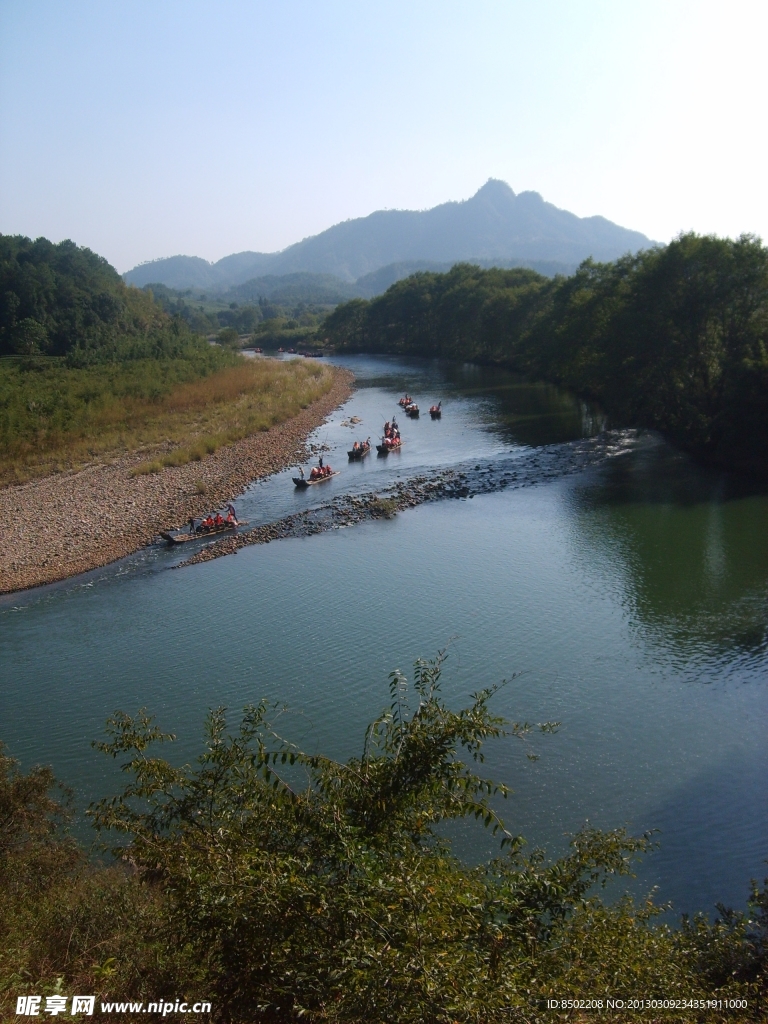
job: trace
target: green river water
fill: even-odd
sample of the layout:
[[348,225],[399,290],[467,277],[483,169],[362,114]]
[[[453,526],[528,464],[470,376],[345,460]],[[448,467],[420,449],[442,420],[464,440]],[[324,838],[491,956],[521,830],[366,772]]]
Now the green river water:
[[[111,711],[147,708],[178,738],[172,757],[189,759],[199,749],[204,712],[222,704],[236,712],[265,695],[289,705],[281,732],[307,747],[343,757],[360,751],[365,724],[388,702],[387,673],[448,648],[442,691],[455,705],[483,686],[509,678],[494,707],[512,719],[561,721],[559,733],[532,741],[539,760],[530,763],[519,740],[502,740],[488,748],[487,771],[516,790],[503,809],[512,828],[556,854],[584,821],[604,827],[657,828],[660,848],[639,866],[634,892],[653,887],[679,911],[712,910],[716,900],[743,906],[750,877],[768,874],[768,496],[763,488],[696,466],[653,434],[617,433],[598,445],[590,467],[564,475],[558,453],[600,429],[600,419],[575,400],[547,386],[522,384],[501,372],[434,362],[360,356],[338,359],[357,374],[357,392],[313,437],[341,474],[323,487],[295,492],[288,471],[254,485],[236,502],[239,515],[254,524],[270,522],[343,493],[377,492],[394,482],[456,466],[484,468],[533,457],[535,468],[520,485],[460,500],[430,502],[394,518],[243,549],[236,555],[169,572],[182,556],[158,544],[118,563],[62,584],[0,599],[0,737],[24,766],[45,761],[75,790],[80,807],[120,786],[119,771],[90,747]],[[348,465],[345,453],[355,436],[375,435],[406,388],[423,407],[419,421],[400,419],[406,445],[395,455]],[[468,826],[457,834],[458,849],[472,858],[494,852],[488,836]],[[425,409],[442,398],[443,420],[431,421]],[[354,430],[345,425],[354,414],[362,421]]]

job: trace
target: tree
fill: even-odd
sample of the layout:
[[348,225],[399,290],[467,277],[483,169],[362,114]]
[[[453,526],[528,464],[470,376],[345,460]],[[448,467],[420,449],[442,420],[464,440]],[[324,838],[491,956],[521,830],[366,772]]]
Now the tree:
[[[539,855],[523,859],[520,840],[505,829],[496,805],[509,791],[474,772],[487,739],[529,736],[531,725],[506,722],[488,709],[494,688],[475,694],[469,706],[455,713],[439,697],[442,655],[434,662],[417,661],[411,687],[399,671],[390,676],[391,707],[367,728],[361,755],[342,764],[321,755],[307,755],[277,733],[273,724],[281,711],[264,703],[246,710],[238,732],[229,733],[222,708],[208,717],[206,748],[194,767],[177,768],[150,753],[152,744],[169,740],[143,712],[136,720],[120,713],[110,720],[104,753],[127,758],[122,768],[132,779],[119,798],[102,802],[90,811],[98,828],[120,831],[129,841],[112,852],[135,865],[144,881],[160,885],[166,895],[165,940],[170,948],[186,950],[226,1020],[257,1012],[265,1019],[442,1021],[504,1018],[505,1008],[528,1003],[525,987],[535,975],[531,951],[556,946],[597,880],[629,871],[629,856],[648,847],[648,838],[588,830],[575,838],[571,855],[548,867]],[[507,853],[489,864],[470,869],[453,857],[444,827],[448,821],[474,817],[499,836]],[[538,727],[551,733],[553,722]]]
[[10,346],[12,351],[17,354],[28,355],[40,354],[46,351],[48,339],[47,332],[43,324],[28,316],[16,324],[12,330]]
[[238,331],[232,327],[226,327],[219,331],[217,338],[220,345],[230,348],[239,348],[240,346]]

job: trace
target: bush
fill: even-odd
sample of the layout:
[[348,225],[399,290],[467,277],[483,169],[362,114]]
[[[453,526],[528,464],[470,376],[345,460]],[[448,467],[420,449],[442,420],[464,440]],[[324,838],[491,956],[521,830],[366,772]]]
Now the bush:
[[236,349],[241,348],[239,335],[237,330],[231,327],[227,327],[219,331],[217,338],[218,342],[222,347]]
[[[436,1022],[552,1021],[547,998],[748,998],[750,1021],[766,1019],[759,1000],[765,993],[767,891],[754,887],[752,918],[723,909],[714,926],[700,916],[676,930],[653,922],[659,911],[649,899],[637,907],[628,897],[606,906],[598,896],[600,883],[629,872],[633,856],[650,848],[650,837],[587,829],[573,837],[568,855],[550,864],[540,852],[524,856],[522,840],[507,831],[497,811],[508,790],[475,773],[486,740],[506,736],[525,740],[532,726],[505,722],[488,709],[494,689],[482,691],[457,713],[440,700],[441,658],[417,662],[412,685],[397,671],[390,676],[391,707],[366,729],[361,755],[343,764],[303,752],[279,735],[271,723],[281,709],[263,703],[246,709],[238,730],[229,732],[222,708],[208,716],[205,749],[194,766],[176,767],[153,753],[152,745],[169,740],[144,712],[110,718],[104,752],[121,760],[130,780],[122,795],[91,808],[94,825],[125,837],[112,851],[122,868],[92,867],[59,830],[63,808],[47,796],[53,777],[43,768],[21,777],[7,758],[0,762],[0,808],[7,838],[1,848],[0,993],[53,991],[79,986],[112,998],[211,998],[218,1021]],[[469,816],[500,836],[501,854],[488,863],[471,868],[454,857],[443,825]],[[664,1011],[664,1021],[723,1021],[739,1015],[714,1009]],[[556,1015],[559,1020],[584,1020],[577,1010]],[[638,1019],[604,1012],[600,1020]]]

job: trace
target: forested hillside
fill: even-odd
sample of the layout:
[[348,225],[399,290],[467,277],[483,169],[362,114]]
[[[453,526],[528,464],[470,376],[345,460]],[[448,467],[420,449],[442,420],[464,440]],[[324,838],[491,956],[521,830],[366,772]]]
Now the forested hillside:
[[[192,421],[185,389],[206,379],[189,401],[197,409],[215,405],[219,413],[257,385],[240,369],[241,357],[195,333],[180,315],[169,315],[150,293],[127,286],[105,259],[68,241],[56,245],[43,238],[34,241],[22,236],[0,236],[0,487],[83,464],[103,451],[137,447],[177,436],[181,440],[203,428]],[[223,378],[228,382],[227,401],[221,400]]]
[[181,321],[171,317],[155,302],[150,294],[126,286],[117,272],[104,258],[70,241],[54,244],[42,237],[34,241],[23,236],[0,236],[0,354],[67,356],[70,363],[177,356],[186,348],[200,344]]
[[420,273],[396,284],[373,301],[356,300],[337,308],[326,322],[326,339],[339,349],[410,353],[499,363],[536,378],[551,380],[598,401],[617,422],[660,429],[675,443],[707,459],[768,475],[768,251],[759,240],[746,235],[735,241],[688,234],[671,243],[608,263],[584,262],[573,277],[550,280],[528,270],[487,270],[460,264],[446,274]]

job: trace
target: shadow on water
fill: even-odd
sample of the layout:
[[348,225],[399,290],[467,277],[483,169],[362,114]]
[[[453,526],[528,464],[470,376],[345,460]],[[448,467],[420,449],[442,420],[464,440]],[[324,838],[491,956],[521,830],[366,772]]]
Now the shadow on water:
[[718,653],[742,653],[745,657],[763,655],[768,649],[768,532],[765,521],[767,488],[757,482],[701,467],[651,434],[632,458],[611,461],[573,490],[571,501],[582,544],[585,540],[592,551],[621,565],[635,616],[658,641],[688,659]]
[[[761,864],[760,881],[768,874],[768,864],[764,859],[768,850],[768,790],[764,784],[768,767],[768,748],[756,759],[754,749],[741,749],[738,735],[734,735],[732,749],[718,764],[707,766],[659,804],[647,809],[648,826],[658,829],[659,850],[644,860],[638,880],[646,886],[658,885],[663,893],[675,892],[674,913],[692,913],[702,910],[713,916],[718,901],[742,908],[748,896],[748,879],[756,864]],[[732,883],[725,888],[719,866],[727,860],[735,861],[733,876],[742,878],[741,886]],[[696,903],[675,883],[682,864],[697,894]]]
[[560,443],[596,434],[606,426],[606,419],[597,407],[549,384],[528,381],[501,368],[465,363],[453,363],[440,360],[391,359],[392,373],[383,372],[382,363],[387,364],[387,359],[379,358],[371,373],[358,374],[358,387],[386,389],[401,395],[407,392],[424,406],[423,391],[429,393],[429,405],[442,399],[444,403],[460,401],[472,403],[474,415],[479,415],[486,428],[505,444],[535,447]]
[[606,419],[597,406],[584,402],[573,395],[546,383],[529,381],[498,368],[455,363],[446,370],[446,378],[465,394],[488,399],[482,411],[487,419],[488,429],[495,433],[506,443],[533,447],[562,443],[582,437],[592,436],[606,427]]

